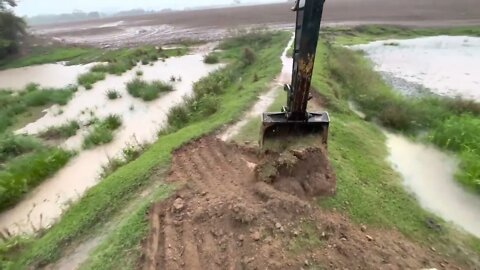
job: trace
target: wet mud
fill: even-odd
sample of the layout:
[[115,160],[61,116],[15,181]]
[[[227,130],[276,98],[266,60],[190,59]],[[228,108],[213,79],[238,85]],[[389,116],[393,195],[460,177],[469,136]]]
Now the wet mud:
[[[277,177],[270,182],[258,177],[258,169],[265,162],[283,160],[280,154],[257,154],[255,149],[249,149],[226,143],[211,137],[205,137],[185,146],[174,153],[171,170],[167,181],[182,183],[186,186],[170,199],[154,204],[148,214],[150,232],[143,244],[143,255],[138,264],[138,269],[314,269],[320,267],[327,269],[418,269],[428,268],[459,269],[454,263],[430,250],[415,244],[393,231],[376,230],[352,223],[343,215],[318,208],[309,193],[301,192],[284,185],[277,185],[288,179],[301,183],[310,178],[310,183],[317,182],[320,189],[329,193],[332,182],[326,182],[318,175],[327,175],[331,172],[320,159],[304,160],[320,153],[314,149],[305,149],[293,154],[297,159],[286,173],[283,165],[278,167]],[[310,169],[304,171],[304,165]]]

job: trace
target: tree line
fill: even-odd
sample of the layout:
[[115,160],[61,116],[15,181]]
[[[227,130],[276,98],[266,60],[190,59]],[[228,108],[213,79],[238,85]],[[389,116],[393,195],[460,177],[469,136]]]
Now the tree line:
[[21,18],[16,16],[10,9],[16,6],[15,0],[0,0],[0,60],[10,55],[14,54],[18,52],[22,37],[26,34],[26,25],[25,21]]

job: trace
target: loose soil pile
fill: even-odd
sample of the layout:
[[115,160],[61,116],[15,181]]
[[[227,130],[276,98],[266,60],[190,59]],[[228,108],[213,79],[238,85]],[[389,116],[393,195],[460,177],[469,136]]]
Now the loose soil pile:
[[431,250],[412,243],[395,231],[380,231],[353,224],[342,215],[319,209],[310,196],[333,195],[335,191],[335,177],[329,166],[324,150],[319,148],[308,148],[296,151],[258,154],[254,150],[222,142],[212,137],[205,137],[189,144],[175,152],[168,181],[185,183],[185,187],[170,199],[154,204],[149,212],[150,234],[144,242],[144,255],[139,263],[139,268],[146,269],[348,269],[416,269],[429,268],[454,269],[458,268]]

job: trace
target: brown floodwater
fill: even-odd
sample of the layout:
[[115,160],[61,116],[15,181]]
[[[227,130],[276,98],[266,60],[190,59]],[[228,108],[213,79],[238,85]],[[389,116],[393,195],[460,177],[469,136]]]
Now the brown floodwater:
[[388,159],[395,170],[397,170],[402,177],[405,188],[415,196],[422,207],[438,215],[448,222],[452,223],[477,237],[480,237],[480,197],[466,190],[455,181],[454,176],[458,167],[458,163],[456,159],[446,154],[431,146],[413,142],[402,136],[386,132],[389,155]]
[[0,89],[21,90],[30,83],[35,83],[46,88],[60,88],[68,86],[70,84],[76,84],[79,75],[87,72],[95,63],[84,65],[77,65],[67,66],[62,63],[56,63],[52,64],[46,64],[10,69],[0,71]]
[[[156,140],[157,132],[166,124],[168,111],[174,106],[183,102],[185,96],[192,95],[192,84],[223,65],[207,65],[203,63],[203,53],[196,53],[191,55],[169,58],[165,62],[159,61],[152,66],[138,66],[121,76],[109,75],[102,81],[95,84],[92,90],[87,91],[80,89],[66,106],[54,106],[46,111],[45,116],[17,131],[17,133],[35,134],[51,126],[61,125],[73,119],[86,123],[94,116],[100,118],[105,117],[111,114],[116,114],[122,117],[123,125],[115,134],[114,140],[110,143],[90,150],[82,151],[81,146],[84,134],[88,133],[88,128],[83,128],[80,134],[67,140],[62,146],[66,148],[81,151],[67,165],[51,178],[47,180],[27,195],[25,199],[14,207],[0,214],[0,230],[8,230],[11,234],[32,233],[43,228],[51,226],[69,206],[73,202],[79,199],[88,189],[97,184],[103,165],[108,163],[109,159],[120,155],[123,149],[129,145],[137,145],[141,143],[151,143]],[[146,102],[132,97],[127,93],[125,84],[136,77],[136,70],[143,70],[143,79],[148,81],[157,80],[169,81],[171,76],[182,77],[181,81],[174,82],[175,91],[164,94],[156,100],[151,102]],[[110,89],[116,89],[123,97],[117,100],[107,100],[106,91]],[[47,76],[54,78],[59,76],[54,73]],[[60,108],[63,113],[59,114]]]

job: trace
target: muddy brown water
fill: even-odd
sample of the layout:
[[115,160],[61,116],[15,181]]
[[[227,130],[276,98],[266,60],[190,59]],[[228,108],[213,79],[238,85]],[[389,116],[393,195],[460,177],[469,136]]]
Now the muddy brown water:
[[455,181],[454,176],[458,168],[458,161],[446,154],[431,146],[413,142],[402,136],[386,132],[389,155],[388,160],[403,178],[403,183],[407,190],[415,195],[422,207],[436,214],[445,220],[480,238],[480,197],[466,190]]
[[35,83],[46,88],[60,88],[68,86],[70,84],[76,84],[79,75],[87,72],[95,63],[84,65],[79,65],[67,66],[62,63],[56,63],[52,64],[46,64],[3,70],[0,71],[0,89],[7,89],[15,91],[23,90],[29,83]]
[[[14,207],[0,214],[0,230],[8,230],[11,234],[32,233],[38,230],[52,225],[68,207],[70,203],[79,199],[88,189],[97,184],[102,165],[107,164],[110,158],[118,156],[126,146],[154,142],[158,132],[166,123],[168,111],[174,106],[183,102],[184,97],[192,94],[192,85],[196,81],[222,66],[222,64],[214,65],[207,65],[203,63],[203,52],[190,55],[170,58],[164,62],[158,61],[152,66],[138,66],[121,76],[109,75],[102,81],[95,84],[92,90],[87,91],[80,89],[66,106],[61,107],[55,106],[47,110],[46,115],[38,120],[17,131],[17,133],[35,134],[51,126],[60,125],[74,119],[84,123],[91,119],[92,115],[101,118],[111,114],[116,114],[122,117],[123,125],[115,134],[114,140],[109,144],[86,151],[82,151],[54,176],[29,193],[25,199]],[[175,91],[164,94],[157,100],[150,102],[144,102],[129,95],[124,84],[136,77],[136,70],[143,70],[143,79],[148,81],[157,80],[168,81],[172,75],[183,79],[174,83]],[[68,149],[80,150],[83,136],[88,130],[84,127],[80,134],[67,140],[62,146]],[[108,89],[115,89],[121,93],[122,98],[111,101],[105,96]],[[63,114],[58,114],[59,109],[63,110]],[[51,78],[59,75],[49,74]]]

